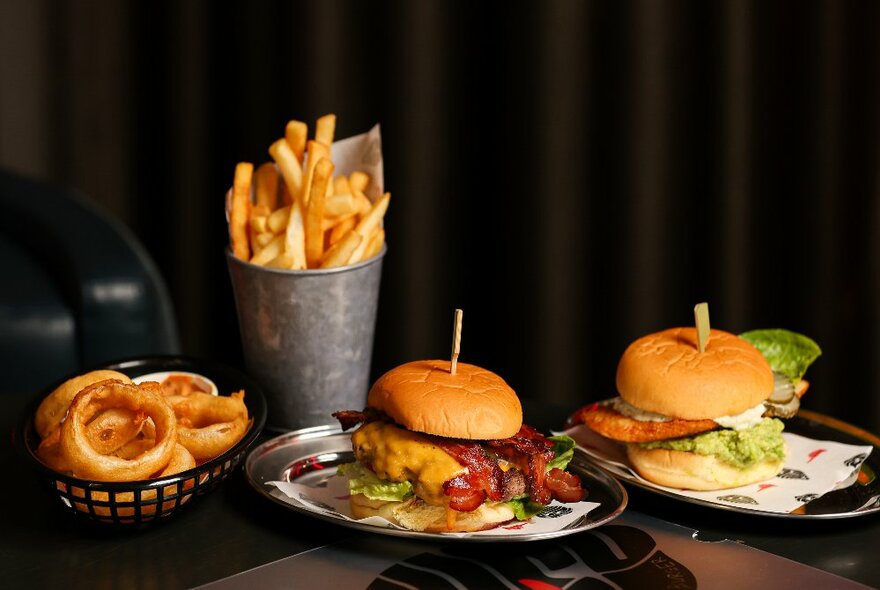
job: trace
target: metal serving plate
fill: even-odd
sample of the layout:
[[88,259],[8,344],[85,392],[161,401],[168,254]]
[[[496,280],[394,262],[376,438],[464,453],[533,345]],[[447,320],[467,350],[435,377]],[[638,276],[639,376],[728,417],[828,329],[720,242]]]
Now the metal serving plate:
[[785,421],[785,431],[816,440],[826,440],[855,445],[873,445],[873,450],[861,465],[857,476],[852,479],[852,484],[828,492],[789,513],[763,511],[690,497],[645,481],[624,470],[605,465],[600,458],[590,457],[602,469],[628,484],[633,485],[653,493],[688,503],[754,516],[790,519],[836,519],[863,516],[880,512],[880,438],[855,426],[819,413],[801,409],[797,415]]
[[577,450],[567,470],[578,475],[588,493],[586,500],[599,505],[584,516],[563,528],[537,534],[513,534],[503,537],[474,534],[438,534],[390,528],[348,519],[330,512],[315,510],[309,507],[290,503],[272,493],[275,488],[266,482],[283,481],[315,486],[324,485],[329,478],[336,477],[336,465],[354,461],[350,433],[343,433],[337,425],[308,428],[280,435],[252,449],[245,462],[245,474],[251,486],[264,497],[289,509],[336,524],[364,531],[402,537],[450,541],[491,542],[508,541],[531,541],[563,536],[594,528],[611,521],[622,513],[627,503],[627,493],[618,481],[593,465],[583,452]]

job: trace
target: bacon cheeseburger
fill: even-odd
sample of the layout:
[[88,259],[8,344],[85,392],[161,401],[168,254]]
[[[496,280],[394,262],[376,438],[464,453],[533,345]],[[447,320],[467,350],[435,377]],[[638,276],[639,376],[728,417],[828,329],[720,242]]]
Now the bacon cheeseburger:
[[627,348],[619,362],[616,378],[619,397],[582,408],[571,417],[570,422],[582,422],[602,436],[626,443],[628,457],[635,470],[645,479],[668,487],[697,490],[713,490],[740,486],[771,478],[781,471],[786,455],[781,418],[793,417],[799,407],[799,399],[809,385],[802,377],[807,368],[822,352],[808,337],[785,330],[757,330],[737,336],[720,330],[711,330],[704,353],[698,350],[696,328],[673,328],[639,338]]
[[357,519],[377,515],[405,528],[427,532],[475,531],[492,528],[513,519],[527,520],[554,499],[564,502],[578,502],[586,496],[579,477],[564,470],[573,455],[575,442],[567,436],[547,438],[522,422],[522,408],[517,395],[498,375],[476,366],[458,362],[456,375],[450,373],[450,361],[429,360],[406,363],[387,372],[373,385],[368,396],[368,407],[363,411],[341,411],[333,414],[345,430],[362,423],[352,435],[352,445],[357,462],[343,465],[338,470],[349,478],[351,511]]

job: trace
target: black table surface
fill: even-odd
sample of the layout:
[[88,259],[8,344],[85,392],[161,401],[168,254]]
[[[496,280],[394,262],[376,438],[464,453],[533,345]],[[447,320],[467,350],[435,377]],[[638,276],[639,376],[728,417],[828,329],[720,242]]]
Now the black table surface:
[[[212,493],[198,498],[167,521],[134,529],[116,529],[109,525],[94,524],[65,512],[56,498],[50,497],[38,484],[28,465],[15,454],[9,435],[0,449],[0,509],[4,510],[0,522],[0,587],[65,588],[186,588],[208,583],[309,549],[368,534],[313,519],[266,500],[252,490],[240,469]],[[629,503],[627,508],[699,531],[701,541],[729,539],[875,587],[880,587],[880,559],[876,558],[880,538],[880,519],[878,515],[832,520],[795,520],[746,515],[693,505],[628,486]],[[544,431],[561,426],[565,411],[529,401],[524,403],[527,421]],[[5,433],[11,433],[30,395],[5,396],[0,425]]]

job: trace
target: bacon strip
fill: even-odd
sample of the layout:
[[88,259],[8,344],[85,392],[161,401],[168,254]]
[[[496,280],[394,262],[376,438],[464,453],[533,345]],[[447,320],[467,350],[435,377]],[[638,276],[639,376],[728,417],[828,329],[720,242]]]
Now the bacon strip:
[[[521,481],[514,482],[497,463],[500,456],[520,469],[532,501],[546,505],[554,498],[564,502],[580,501],[585,494],[578,477],[555,468],[547,473],[546,466],[553,458],[553,443],[534,428],[523,424],[519,432],[511,438],[478,442],[470,440],[447,438],[424,434],[425,438],[455,459],[467,470],[443,484],[444,493],[450,498],[450,507],[458,511],[467,512],[475,510],[487,499],[494,501],[506,501],[511,499],[522,486]],[[336,412],[332,415],[340,422],[344,431],[360,423],[366,423],[378,420],[390,420],[384,413],[369,407],[363,411],[345,410]]]
[[500,501],[503,495],[504,472],[498,465],[497,460],[489,455],[485,448],[477,442],[431,437],[431,441],[459,462],[467,471],[444,483],[444,492],[451,498],[450,507],[460,511],[468,511],[476,509],[487,497],[494,501]]
[[569,473],[557,468],[553,468],[547,473],[546,484],[547,488],[551,490],[553,497],[562,502],[568,503],[582,501],[586,495],[586,491],[581,486],[580,479],[572,473]]
[[388,417],[382,412],[370,407],[366,407],[363,411],[351,410],[341,410],[330,414],[340,422],[343,431],[347,430],[361,423],[367,423],[379,420],[383,420],[390,421]]

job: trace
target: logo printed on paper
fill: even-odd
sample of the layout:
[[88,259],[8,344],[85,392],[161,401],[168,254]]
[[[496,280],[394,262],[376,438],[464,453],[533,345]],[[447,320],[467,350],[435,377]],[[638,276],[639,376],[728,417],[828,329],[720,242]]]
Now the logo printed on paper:
[[864,462],[868,455],[864,453],[861,453],[848,459],[844,463],[845,465],[854,468],[858,467]]
[[571,514],[574,510],[572,508],[565,506],[550,506],[539,511],[536,516],[539,518],[557,518]]
[[781,472],[776,476],[783,479],[789,479],[808,480],[810,479],[807,474],[800,470],[787,468],[783,468]]

